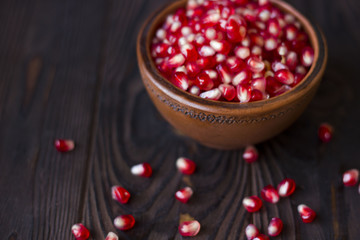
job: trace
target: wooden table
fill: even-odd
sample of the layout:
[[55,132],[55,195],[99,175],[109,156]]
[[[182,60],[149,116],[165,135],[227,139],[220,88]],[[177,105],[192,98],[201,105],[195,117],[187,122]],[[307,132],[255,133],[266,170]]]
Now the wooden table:
[[[93,239],[103,239],[109,230],[119,233],[120,239],[182,239],[177,231],[180,215],[188,213],[200,221],[203,227],[196,239],[245,239],[243,228],[252,221],[264,232],[271,217],[280,216],[285,224],[282,236],[273,239],[317,239],[360,239],[360,196],[357,188],[344,188],[341,182],[342,172],[350,168],[360,168],[359,150],[360,122],[359,80],[360,32],[358,26],[360,19],[360,5],[358,0],[294,0],[288,1],[321,26],[329,43],[329,62],[322,84],[315,98],[306,111],[294,125],[277,137],[257,146],[261,154],[260,160],[252,165],[245,164],[241,157],[242,151],[218,151],[204,147],[174,131],[162,118],[151,103],[141,82],[135,54],[135,40],[140,27],[147,16],[168,0],[71,0],[37,1],[3,0],[0,6],[0,239],[73,239],[70,229],[74,223],[82,222],[90,229]],[[264,185],[277,183],[286,176],[296,180],[298,186],[294,195],[274,205],[266,203],[260,213],[250,214],[245,211],[241,203],[244,196],[258,193]],[[175,169],[175,160],[180,156],[187,156],[197,161],[198,169],[195,175],[185,178]],[[136,219],[136,227],[127,232],[115,231],[112,222],[116,215],[132,213]],[[125,187],[133,194],[130,203],[122,206],[111,199],[110,187],[117,184]],[[324,121],[330,122],[335,128],[334,140],[328,144],[318,144],[317,127]],[[147,161],[155,168],[152,179],[144,179],[133,176],[129,170],[132,165]],[[301,203],[309,204],[317,213],[318,219],[310,224],[302,224],[295,207]],[[174,191],[190,182],[194,187],[195,195],[186,206],[173,199]],[[73,138],[76,142],[76,150],[62,155],[52,145],[55,138]]]

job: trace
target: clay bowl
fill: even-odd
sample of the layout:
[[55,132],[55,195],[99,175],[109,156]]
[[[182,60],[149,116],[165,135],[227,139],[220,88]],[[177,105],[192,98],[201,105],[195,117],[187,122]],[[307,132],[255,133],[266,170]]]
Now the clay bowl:
[[301,14],[290,5],[279,0],[271,0],[274,4],[284,11],[293,14],[302,24],[308,35],[315,53],[313,65],[304,79],[295,87],[282,95],[265,100],[247,103],[233,103],[209,100],[198,97],[177,88],[159,74],[153,62],[150,53],[150,44],[156,30],[164,20],[167,15],[181,6],[185,6],[186,0],[182,0],[170,4],[148,18],[138,35],[137,46],[137,52],[138,62],[143,82],[150,97],[156,107],[163,117],[175,128],[184,134],[207,146],[219,149],[234,149],[265,141],[275,136],[290,126],[303,112],[315,94],[325,70],[327,59],[327,46],[324,37],[318,28],[314,26]]

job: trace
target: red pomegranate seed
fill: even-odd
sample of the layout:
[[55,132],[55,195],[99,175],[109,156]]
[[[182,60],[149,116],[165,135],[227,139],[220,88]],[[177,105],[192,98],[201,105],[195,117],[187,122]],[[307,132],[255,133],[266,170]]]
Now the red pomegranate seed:
[[280,182],[277,187],[278,192],[279,196],[284,197],[290,196],[290,195],[294,193],[296,186],[294,179],[286,178]]
[[252,89],[250,102],[258,101],[262,100],[266,98],[262,92],[256,89],[254,89],[253,91]]
[[261,78],[256,78],[251,81],[251,84],[252,88],[258,90],[263,93],[264,91],[265,93],[266,87],[266,81],[265,77],[259,77]]
[[200,88],[196,86],[192,86],[189,91],[190,93],[194,95],[199,96],[200,92]]
[[186,237],[189,236],[196,236],[199,232],[201,227],[199,222],[195,220],[191,221],[186,221],[180,224],[178,228],[179,232],[181,235]]
[[267,51],[271,51],[275,50],[278,46],[278,39],[276,37],[270,36],[272,37],[268,37],[264,39],[264,47]]
[[277,191],[272,185],[268,185],[264,187],[261,192],[261,197],[266,201],[272,203],[277,203],[279,200],[279,196]]
[[305,204],[301,204],[297,206],[299,207],[297,208],[301,218],[304,223],[309,223],[313,221],[315,219],[316,215],[315,211],[310,208],[306,205]]
[[170,58],[169,59],[167,62],[168,67],[171,68],[175,68],[180,66],[184,64],[185,60],[185,58],[183,54],[180,53],[175,55]]
[[188,89],[189,85],[189,80],[187,75],[183,72],[177,72],[174,75],[173,79],[172,77],[172,83],[179,88],[186,91]]
[[116,240],[120,239],[118,238],[117,234],[113,233],[114,232],[109,232],[105,240]]
[[125,204],[129,201],[130,197],[130,193],[124,188],[119,186],[114,186],[111,188],[112,198],[115,200],[123,204]]
[[129,214],[130,215],[121,215],[115,218],[114,221],[114,226],[118,229],[124,231],[131,229],[135,224],[135,220],[133,216]]
[[190,62],[186,63],[185,67],[187,72],[190,77],[194,77],[195,76],[201,71],[201,67],[195,62]]
[[152,173],[152,169],[150,165],[151,164],[146,163],[143,163],[135,165],[131,168],[131,173],[134,175],[144,177],[151,177]]
[[333,132],[333,128],[330,124],[326,123],[322,123],[319,128],[318,131],[318,136],[321,141],[325,143],[330,142],[331,138],[332,140]]
[[226,29],[227,35],[229,39],[230,40],[234,42],[241,42],[244,38],[246,35],[246,24],[245,20],[241,17],[237,15],[233,15],[228,18],[227,26],[226,24]]
[[298,32],[298,28],[294,25],[292,24],[288,24],[290,25],[285,26],[284,31],[286,40],[288,41],[292,41],[295,40]]
[[234,56],[233,57],[229,57],[227,58],[225,63],[229,70],[233,73],[237,73],[243,69],[245,65],[243,61],[240,59]]
[[198,74],[195,81],[195,85],[199,87],[202,90],[206,91],[210,90],[214,87],[214,83],[208,75],[209,74],[203,73],[199,73],[201,74]]
[[158,57],[166,57],[168,53],[167,50],[168,52],[169,45],[164,43],[160,43],[154,46],[153,47],[153,51],[155,56]]
[[221,91],[222,95],[226,100],[231,101],[235,98],[236,92],[235,88],[232,86],[228,84],[223,84],[219,85],[219,90]]
[[187,203],[189,199],[190,199],[193,194],[193,190],[189,187],[185,187],[185,188],[178,190],[175,194],[175,198],[181,202],[183,203]]
[[275,72],[275,79],[284,84],[285,84],[289,85],[294,83],[294,76],[289,70],[285,69],[282,69]]
[[269,240],[269,237],[263,234],[260,234],[256,236],[253,240]]
[[259,154],[258,156],[258,152],[257,149],[253,146],[251,145],[246,147],[244,152],[242,156],[244,160],[248,163],[252,163],[256,161],[257,161]]
[[262,206],[262,201],[259,197],[255,196],[251,196],[249,197],[245,197],[242,202],[243,204],[243,205],[248,212],[254,212],[259,211]]
[[205,71],[204,69],[204,73],[208,75],[210,78],[210,79],[214,81],[218,80],[218,73],[214,70],[210,69],[206,69]]
[[256,227],[255,225],[251,224],[250,224],[246,227],[245,232],[245,234],[248,240],[250,240],[254,239],[258,234],[259,236],[259,231]]
[[234,51],[235,55],[241,59],[245,60],[246,59],[250,56],[250,49],[248,47],[244,47],[240,46],[238,47],[236,47]]
[[302,52],[301,59],[302,64],[306,67],[310,67],[312,64],[314,60],[314,50],[310,47],[305,47]]
[[71,229],[73,234],[77,240],[85,240],[89,238],[90,234],[89,230],[82,224],[80,223],[76,224],[74,224]]
[[178,158],[176,162],[176,166],[179,171],[184,174],[189,175],[193,174],[195,172],[196,166],[195,162],[187,158],[181,157],[179,158]]
[[266,78],[266,90],[271,96],[275,96],[277,91],[282,87],[282,84],[277,81],[275,81],[277,80],[273,77],[270,76]]
[[210,43],[210,45],[216,52],[227,55],[230,52],[231,46],[227,41],[223,40],[211,40]]
[[281,28],[279,24],[279,21],[276,19],[270,19],[268,22],[267,28],[267,32],[271,35],[277,38],[280,34],[281,32]]
[[343,182],[345,186],[353,186],[357,185],[357,184],[359,180],[359,170],[355,169],[353,169],[346,171],[343,175]]
[[282,219],[274,217],[276,218],[272,218],[269,224],[268,229],[268,234],[273,237],[280,235],[281,232],[283,228],[283,224]]
[[56,149],[58,150],[56,151],[63,152],[68,152],[73,150],[75,146],[74,141],[72,140],[60,139],[56,139],[54,144]]
[[203,46],[199,49],[199,55],[203,57],[210,57],[215,55],[216,51],[210,46],[205,45]]
[[289,68],[284,64],[278,61],[274,61],[271,65],[271,70],[272,68],[273,72],[277,72],[277,71],[285,69],[288,70]]
[[223,83],[230,83],[232,80],[231,73],[227,66],[223,64],[219,64],[216,68]]
[[294,71],[296,68],[298,64],[298,57],[296,53],[297,52],[291,51],[290,51],[286,57],[286,64],[289,68],[290,70]]
[[217,88],[204,92],[199,95],[202,98],[212,100],[219,100],[221,96],[222,95],[220,90]]
[[263,71],[263,70],[265,67],[265,63],[262,61],[257,57],[250,57],[247,62],[248,68],[253,72],[257,73]]
[[215,59],[216,63],[221,63],[225,61],[226,60],[226,56],[223,54],[218,53],[218,54],[215,55]]
[[187,43],[183,45],[180,48],[181,53],[185,56],[187,62],[188,61],[196,61],[196,60],[198,56],[196,49],[192,44]]
[[235,86],[239,85],[240,84],[247,84],[251,78],[251,74],[252,75],[250,71],[246,70],[243,70],[236,75],[235,76],[232,80],[232,84]]
[[282,44],[278,46],[277,51],[277,52],[279,56],[283,56],[287,55],[288,51],[289,51],[287,46],[283,43]]
[[241,104],[242,103],[249,102],[251,98],[251,87],[249,85],[245,84],[239,84],[237,87],[237,96]]
[[200,57],[196,62],[196,63],[200,68],[205,69],[212,68],[215,64],[215,62],[212,57]]

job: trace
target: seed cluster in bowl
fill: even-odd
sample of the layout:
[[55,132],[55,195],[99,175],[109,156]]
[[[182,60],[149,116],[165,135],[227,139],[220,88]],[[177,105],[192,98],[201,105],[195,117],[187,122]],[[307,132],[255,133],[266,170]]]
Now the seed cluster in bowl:
[[253,1],[249,0],[188,0],[186,7],[177,9],[174,13],[167,16],[165,22],[156,32],[151,44],[151,53],[156,66],[162,75],[176,86],[195,95],[208,99],[242,103],[261,100],[280,95],[298,84],[306,75],[314,60],[314,51],[310,44],[308,37],[298,20],[292,15],[282,11],[268,0]]

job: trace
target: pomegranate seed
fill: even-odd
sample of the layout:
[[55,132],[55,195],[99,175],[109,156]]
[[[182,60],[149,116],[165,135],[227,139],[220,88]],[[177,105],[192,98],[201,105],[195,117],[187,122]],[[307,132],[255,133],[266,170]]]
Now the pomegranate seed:
[[199,51],[199,55],[203,57],[207,57],[214,56],[216,52],[211,46],[205,46],[207,45],[203,46],[202,46]]
[[222,85],[218,85],[220,86],[218,87],[222,94],[222,95],[226,100],[231,101],[235,98],[236,92],[235,88],[233,86],[226,84],[220,84]]
[[239,84],[237,87],[237,96],[240,102],[240,103],[249,102],[251,98],[251,87],[249,85],[245,84]]
[[255,225],[251,224],[250,224],[246,227],[245,232],[245,234],[248,240],[250,240],[254,239],[258,234],[259,236],[259,231],[256,227]]
[[226,59],[226,64],[229,70],[233,73],[237,73],[244,68],[244,62],[238,58],[234,56],[232,57],[230,57]]
[[199,58],[196,62],[199,67],[203,69],[210,68],[212,68],[215,64],[215,60],[214,62],[213,58],[209,57],[203,57]]
[[322,123],[319,128],[318,131],[318,136],[321,141],[325,143],[329,142],[332,138],[333,134],[333,128],[330,124],[326,123]]
[[117,235],[115,233],[111,232],[109,232],[105,240],[118,240],[119,239]]
[[286,57],[286,64],[289,68],[290,70],[294,71],[296,68],[298,64],[298,58],[296,52],[292,51],[290,51]]
[[264,187],[261,192],[261,197],[266,201],[272,203],[277,203],[279,200],[279,196],[277,191],[272,185],[268,185]]
[[130,197],[130,193],[124,188],[119,186],[114,186],[111,188],[112,198],[115,200],[123,204],[125,204],[129,201]]
[[203,25],[206,26],[211,27],[217,24],[221,17],[219,13],[216,11],[212,9],[207,12],[207,14],[202,20]]
[[223,64],[219,64],[216,68],[223,83],[230,83],[232,80],[231,73],[227,66]]
[[262,206],[262,201],[259,197],[255,196],[251,196],[249,197],[245,197],[242,202],[243,204],[243,205],[248,212],[254,212],[259,211]]
[[180,53],[175,55],[170,58],[169,59],[167,62],[168,67],[171,68],[176,68],[182,65],[183,63],[184,65],[185,59],[184,55]]
[[262,48],[259,46],[255,46],[257,45],[253,46],[251,50],[251,54],[255,56],[260,58],[260,57],[262,54]]
[[264,91],[265,93],[266,87],[266,81],[265,77],[259,77],[261,78],[256,78],[251,81],[251,84],[252,88],[258,90],[263,93]]
[[185,188],[178,190],[175,194],[175,198],[181,202],[183,203],[187,203],[190,198],[193,194],[193,190],[189,187],[185,187]]
[[201,67],[194,62],[188,62],[185,66],[187,72],[190,77],[194,77],[195,76],[201,71]]
[[282,84],[277,81],[276,80],[274,77],[270,77],[270,76],[266,78],[266,91],[272,96],[276,96],[276,92],[282,87]]
[[168,53],[168,51],[169,45],[164,43],[160,43],[158,44],[154,46],[153,45],[152,52],[153,52],[155,57],[166,57]]
[[295,40],[298,32],[298,28],[294,25],[292,24],[287,25],[284,29],[284,31],[286,40],[291,41]]
[[285,69],[282,69],[275,72],[275,79],[284,84],[285,84],[289,85],[294,83],[294,76],[289,70]]
[[202,90],[207,91],[212,89],[214,87],[214,83],[210,77],[205,73],[201,73],[199,74],[198,74],[195,81],[195,85],[199,87],[201,91]]
[[178,228],[179,232],[182,236],[196,236],[199,232],[201,227],[199,222],[195,220],[191,221],[186,221],[180,224]]
[[247,62],[248,68],[253,72],[257,73],[263,71],[263,70],[265,67],[265,65],[263,61],[262,61],[257,57],[250,57]]
[[204,69],[204,73],[208,75],[210,78],[210,79],[214,81],[218,80],[218,73],[214,70],[210,69],[206,69],[205,71]]
[[56,151],[63,152],[68,152],[73,150],[75,146],[75,145],[73,140],[57,139],[56,139],[54,144],[56,149],[58,150]]
[[124,231],[131,229],[135,224],[135,220],[133,216],[129,214],[130,215],[121,215],[115,218],[114,221],[114,226],[118,229]]
[[289,51],[287,46],[286,45],[282,43],[282,44],[278,46],[277,51],[277,53],[280,55],[278,56],[283,56],[287,55],[288,51]]
[[263,8],[259,10],[257,15],[260,20],[264,22],[268,21],[270,18],[270,12],[267,8]]
[[301,218],[304,223],[309,223],[313,221],[315,219],[316,215],[315,211],[310,208],[306,205],[305,204],[301,204],[297,206],[299,207],[297,208]]
[[278,46],[278,42],[277,38],[273,37],[268,37],[264,39],[264,47],[267,51],[271,51],[275,50]]
[[278,192],[279,196],[284,197],[290,196],[290,195],[294,193],[296,186],[294,179],[286,178],[280,182],[277,187]]
[[183,45],[182,45],[180,49],[181,53],[185,56],[187,62],[188,61],[195,61],[197,59],[198,55],[196,49],[193,45],[187,43]]
[[269,240],[269,237],[263,234],[260,234],[256,236],[253,240]]
[[277,38],[277,36],[278,38],[281,32],[281,29],[279,23],[280,22],[276,19],[270,19],[268,22],[267,30],[269,34]]
[[230,52],[231,46],[227,41],[221,40],[219,41],[215,40],[211,40],[210,43],[210,45],[215,51],[220,53],[223,54],[227,55]]
[[146,163],[143,163],[135,165],[131,168],[131,173],[134,175],[144,177],[151,177],[152,173],[152,169],[150,165],[151,164]]
[[274,61],[271,65],[272,70],[275,72],[279,71],[280,70],[284,69],[288,70],[289,68],[284,64],[278,61]]
[[221,95],[222,95],[220,90],[217,88],[201,93],[199,96],[202,98],[212,100],[216,100],[220,99]]
[[251,95],[250,102],[259,101],[265,99],[265,98],[264,94],[260,91],[256,89],[253,89],[251,93]]
[[314,50],[310,47],[305,47],[302,52],[301,59],[302,64],[306,67],[310,67],[312,64],[314,60]]
[[193,86],[191,87],[189,92],[194,95],[199,96],[200,92],[200,88],[196,86]]
[[246,147],[244,152],[242,156],[244,160],[248,163],[252,163],[256,161],[257,161],[259,154],[258,156],[258,152],[257,150],[253,145],[252,147],[251,145]]
[[248,47],[244,47],[240,46],[240,47],[235,48],[234,53],[235,51],[235,55],[241,59],[245,60],[247,58],[250,56],[250,49]]
[[195,162],[187,158],[181,157],[179,158],[178,158],[176,162],[176,166],[179,171],[184,174],[189,175],[193,174],[196,168],[196,166]]
[[89,238],[90,234],[89,230],[82,224],[80,223],[76,224],[74,224],[71,229],[73,234],[77,240],[85,240]]
[[226,60],[226,56],[223,54],[218,53],[217,55],[216,53],[215,59],[216,63],[220,63]]
[[189,80],[187,75],[183,72],[176,72],[174,75],[173,79],[172,77],[172,83],[177,87],[181,89],[186,91],[188,89],[189,85]]
[[251,72],[247,71],[248,70],[244,70],[242,71],[236,75],[235,76],[232,80],[232,84],[235,86],[240,85],[238,84],[243,84],[248,83],[251,77]]
[[356,169],[352,169],[347,171],[343,174],[343,182],[345,186],[353,186],[357,185],[357,184],[359,180],[359,171]]
[[283,228],[283,224],[282,219],[274,217],[276,218],[272,218],[269,224],[268,229],[268,234],[273,237],[280,235],[281,232]]
[[227,23],[226,28],[227,35],[229,39],[230,40],[234,42],[241,42],[244,38],[246,35],[246,25],[245,20],[241,17],[237,15],[233,15],[231,16],[230,16]]

